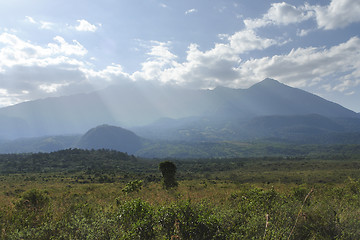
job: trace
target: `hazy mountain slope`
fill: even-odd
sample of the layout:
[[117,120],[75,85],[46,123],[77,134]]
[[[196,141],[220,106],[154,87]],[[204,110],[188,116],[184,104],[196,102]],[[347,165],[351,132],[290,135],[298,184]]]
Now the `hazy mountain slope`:
[[[48,135],[60,135],[67,134],[82,133],[86,131],[90,128],[97,125],[107,123],[114,123],[114,118],[104,104],[100,97],[95,94],[81,94],[79,95],[67,96],[55,98],[50,98],[27,102],[5,108],[0,109],[0,115],[6,116],[10,120],[0,126],[0,132],[6,132],[11,138],[22,137],[28,137]],[[12,125],[11,124],[12,119],[15,119],[19,122],[23,123],[21,132],[17,129],[20,124]]]
[[118,127],[106,125],[102,125],[91,129],[87,132],[81,137],[76,145],[76,147],[84,149],[106,149],[117,150],[122,152],[126,152],[132,154],[141,148],[143,144],[143,140],[131,131]]
[[[0,138],[34,137],[48,135],[80,134],[95,126],[103,124],[119,125],[126,127],[140,125],[145,126],[162,118],[171,118],[178,121],[173,128],[171,121],[158,126],[158,133],[164,135],[165,130],[177,131],[183,129],[193,135],[195,134],[199,140],[203,139],[203,130],[209,131],[211,135],[219,133],[218,129],[222,129],[226,132],[235,132],[229,126],[238,128],[244,121],[248,121],[255,117],[277,115],[297,115],[318,114],[326,117],[349,118],[359,118],[357,114],[341,106],[304,91],[287,86],[271,79],[267,79],[247,89],[232,89],[221,87],[211,90],[193,90],[176,87],[168,87],[156,86],[149,83],[127,83],[91,93],[32,101],[0,109]],[[142,128],[143,134],[150,129]]]
[[8,141],[4,141],[0,143],[0,153],[26,153],[30,152],[34,153],[41,152],[51,152],[74,147],[78,140],[79,140],[80,136],[76,135],[71,136],[50,136],[34,138],[24,138]]
[[[247,89],[232,89],[221,87],[217,88],[212,91],[206,91],[208,98],[217,103],[212,110],[207,112],[207,114],[197,118],[169,119],[146,126],[132,129],[138,134],[145,137],[164,140],[168,139],[172,140],[191,141],[248,140],[259,138],[267,138],[278,137],[284,139],[300,140],[301,136],[306,137],[313,136],[317,133],[323,135],[327,135],[334,132],[347,132],[360,131],[360,119],[357,114],[335,103],[326,100],[305,91],[290,87],[280,83],[272,79],[267,79]],[[266,116],[275,116],[271,118],[263,118]],[[322,137],[316,140],[321,142]]]
[[234,95],[232,89],[222,90],[224,95],[232,96],[227,103],[223,107],[234,114],[234,112],[239,112],[239,118],[245,113],[252,116],[277,115],[298,115],[317,114],[329,117],[357,117],[356,113],[337,104],[326,100],[320,97],[305,91],[295,88],[290,87],[275,80],[268,78],[254,85],[248,89],[241,91]]

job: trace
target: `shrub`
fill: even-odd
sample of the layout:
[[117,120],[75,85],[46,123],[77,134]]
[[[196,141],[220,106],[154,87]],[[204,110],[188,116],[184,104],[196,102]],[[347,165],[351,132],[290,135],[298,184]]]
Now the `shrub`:
[[137,192],[141,189],[143,185],[143,181],[141,180],[136,180],[128,182],[124,188],[121,190],[126,193],[130,193],[135,191]]
[[175,212],[179,225],[179,233],[182,239],[216,239],[216,236],[219,229],[220,223],[216,215],[212,211],[212,207],[211,207],[204,203],[198,204],[193,204],[189,201],[185,201],[179,203],[175,208]]
[[154,215],[154,211],[152,207],[147,203],[139,199],[130,201],[126,201],[122,203],[118,202],[119,208],[117,220],[124,233],[123,239],[155,239],[155,232],[154,228],[155,224]]

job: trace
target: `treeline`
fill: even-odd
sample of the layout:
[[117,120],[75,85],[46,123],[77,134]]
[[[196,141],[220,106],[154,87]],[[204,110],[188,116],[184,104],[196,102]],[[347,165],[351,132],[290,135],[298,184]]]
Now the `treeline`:
[[[228,180],[240,183],[272,183],[276,182],[289,183],[309,183],[326,182],[341,183],[349,177],[356,179],[360,177],[360,157],[352,153],[353,147],[348,151],[340,152],[346,147],[335,148],[326,155],[316,154],[310,151],[308,156],[282,157],[284,156],[222,158],[198,159],[165,159],[174,162],[177,167],[177,179],[182,180],[202,179],[215,180]],[[58,173],[71,175],[75,182],[114,182],[132,178],[149,181],[158,181],[160,176],[158,166],[164,159],[143,159],[125,153],[109,150],[92,150],[68,149],[50,153],[18,154],[6,154],[0,155],[0,174],[34,174],[34,177],[39,177],[35,174],[45,174]]]
[[54,172],[69,171],[73,172],[84,171],[120,171],[118,172],[127,171],[140,171],[146,169],[146,162],[144,161],[140,164],[138,159],[134,156],[126,153],[105,149],[97,150],[66,149],[55,152],[49,153],[14,154],[0,154],[0,173],[35,173]]
[[269,156],[277,157],[282,156],[296,157],[329,158],[347,158],[360,157],[360,144],[354,144],[296,144],[281,142],[277,142],[272,139],[267,140],[269,141],[239,142],[234,141],[212,142],[155,142],[148,144],[138,151],[137,150],[136,155],[148,158],[167,158],[169,157],[182,159],[197,158],[228,158],[245,157],[245,158]]

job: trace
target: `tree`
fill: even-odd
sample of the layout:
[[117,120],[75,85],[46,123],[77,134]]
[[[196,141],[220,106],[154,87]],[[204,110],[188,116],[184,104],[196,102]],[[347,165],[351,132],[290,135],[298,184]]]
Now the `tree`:
[[164,161],[159,164],[159,169],[162,173],[163,179],[163,185],[166,189],[174,187],[176,187],[178,184],[175,179],[176,169],[176,165],[172,162],[168,161]]

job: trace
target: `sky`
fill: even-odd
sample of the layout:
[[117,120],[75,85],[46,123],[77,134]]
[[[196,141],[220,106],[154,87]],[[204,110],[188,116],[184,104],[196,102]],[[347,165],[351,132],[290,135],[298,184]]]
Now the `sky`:
[[30,1],[10,0],[0,0],[0,108],[35,99],[90,92],[126,82],[138,82],[149,81],[155,84],[180,86],[195,89],[212,89],[218,86],[237,88],[247,88],[268,77],[275,79],[287,85],[305,90],[340,104],[356,112],[360,111],[360,0],[311,0],[307,1],[231,0],[65,0],[34,0]]

